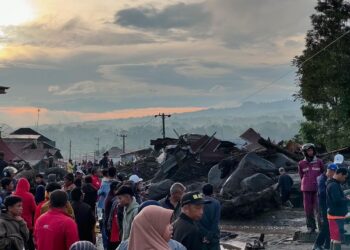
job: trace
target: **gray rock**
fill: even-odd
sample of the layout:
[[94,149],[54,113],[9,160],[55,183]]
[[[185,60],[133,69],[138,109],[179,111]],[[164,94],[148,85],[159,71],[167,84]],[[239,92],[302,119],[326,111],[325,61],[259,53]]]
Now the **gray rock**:
[[248,218],[254,218],[258,214],[269,210],[278,208],[280,204],[279,194],[275,191],[273,187],[270,187],[260,192],[254,193],[256,192],[250,192],[236,197],[236,198],[229,200],[225,200],[221,202],[222,208],[221,210],[222,218],[228,219],[241,217]]
[[149,193],[148,195],[150,200],[159,200],[163,198],[169,193],[170,189],[170,188],[174,183],[175,182],[169,179],[166,179],[160,182],[151,184],[148,191]]
[[242,159],[237,168],[230,176],[226,181],[223,186],[221,192],[225,196],[233,196],[241,192],[241,188],[240,184],[242,180],[253,175],[257,173],[264,173],[275,172],[276,168],[274,164],[260,157],[256,153],[252,152],[249,153]]
[[219,168],[219,164],[215,165],[210,169],[210,170],[208,174],[208,184],[209,182],[212,186],[213,184],[214,189],[218,189],[223,183],[224,179],[221,179],[221,170]]
[[278,168],[283,167],[289,169],[293,168],[297,169],[298,163],[292,159],[281,153],[278,153],[271,155],[265,158],[274,164]]
[[241,182],[241,188],[242,188],[244,192],[258,192],[267,188],[274,184],[274,182],[272,179],[265,175],[260,173],[258,173],[246,178]]

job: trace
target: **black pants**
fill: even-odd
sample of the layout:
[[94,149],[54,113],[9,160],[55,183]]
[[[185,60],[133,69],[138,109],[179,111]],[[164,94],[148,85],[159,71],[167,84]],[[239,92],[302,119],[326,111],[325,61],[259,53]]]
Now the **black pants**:
[[29,236],[29,240],[26,242],[25,247],[26,250],[35,250],[35,247],[33,237],[33,233],[34,232],[30,231]]
[[290,191],[285,191],[281,192],[281,199],[283,205],[285,203],[289,200],[290,196]]
[[319,233],[316,239],[315,244],[317,246],[321,246],[328,249],[330,248],[330,235],[329,226],[328,222],[327,215],[326,211],[320,211],[321,219],[321,225]]

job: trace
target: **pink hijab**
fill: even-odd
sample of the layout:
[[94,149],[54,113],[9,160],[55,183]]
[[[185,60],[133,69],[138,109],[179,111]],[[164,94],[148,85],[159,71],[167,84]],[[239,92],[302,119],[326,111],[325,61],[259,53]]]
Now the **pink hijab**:
[[152,249],[161,250],[169,250],[168,242],[164,237],[165,232],[167,227],[170,223],[173,212],[172,210],[167,209],[157,206],[150,205],[144,208],[135,218],[132,225],[128,246],[128,250],[148,250]]

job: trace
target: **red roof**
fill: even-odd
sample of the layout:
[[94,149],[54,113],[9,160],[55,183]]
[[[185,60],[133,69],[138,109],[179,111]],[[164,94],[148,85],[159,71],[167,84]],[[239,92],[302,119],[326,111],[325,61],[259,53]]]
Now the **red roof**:
[[0,139],[0,152],[1,150],[4,154],[4,160],[8,162],[9,161],[20,159],[22,159],[12,151],[2,139]]

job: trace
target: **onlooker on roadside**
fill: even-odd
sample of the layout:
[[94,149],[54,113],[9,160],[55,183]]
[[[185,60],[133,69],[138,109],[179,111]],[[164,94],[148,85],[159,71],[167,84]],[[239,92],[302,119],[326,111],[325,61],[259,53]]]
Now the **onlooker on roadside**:
[[23,211],[23,206],[22,199],[17,196],[9,196],[4,200],[5,210],[0,215],[0,249],[9,250],[24,250],[25,244],[29,239],[29,232],[26,223],[21,216]]
[[341,184],[345,182],[348,176],[348,170],[344,168],[338,168],[335,174],[332,179],[327,182],[327,187],[326,192],[327,194],[328,218],[332,250],[341,250],[341,244],[344,239],[344,232],[345,234],[344,225],[346,216],[348,212],[348,204],[349,200],[344,194]]
[[4,201],[6,197],[10,196],[14,190],[14,186],[13,182],[11,178],[6,177],[1,180],[1,184],[2,188],[0,196],[1,196],[2,200],[3,201]]
[[[54,182],[47,184],[46,189],[45,200],[38,204],[38,205],[35,212],[34,219],[34,225],[36,221],[40,216],[40,215],[48,211],[49,209],[49,197],[50,193],[51,193],[56,190],[60,190],[61,188],[61,187],[58,183]],[[42,209],[45,204],[47,204],[47,209],[46,209],[42,211]]]
[[37,205],[38,204],[45,200],[45,187],[42,185],[40,185],[36,187],[35,197],[35,201]]
[[56,190],[51,193],[50,198],[50,205],[51,209],[46,213],[39,217],[35,225],[34,237],[35,239],[37,250],[69,250],[72,244],[80,240],[79,238],[77,226],[74,220],[66,214],[65,208],[67,204],[68,200],[68,195],[64,191],[60,190]]
[[279,170],[280,175],[278,181],[277,189],[279,190],[282,203],[282,205],[284,205],[288,207],[293,207],[293,206],[289,199],[290,199],[290,196],[292,188],[294,183],[293,180],[290,175],[287,174],[285,169],[282,166]]
[[198,221],[202,218],[203,214],[204,204],[209,203],[204,200],[202,195],[198,192],[191,192],[185,194],[182,198],[181,205],[182,203],[182,212],[179,217],[174,224],[174,230],[173,239],[181,243],[189,250],[203,250],[204,246],[203,244],[205,240],[200,230],[198,223]]
[[330,164],[327,168],[327,169],[326,173],[324,173],[317,178],[318,186],[318,199],[320,218],[320,230],[314,244],[313,250],[331,249],[330,248],[330,237],[329,226],[327,216],[327,196],[326,191],[327,185],[327,181],[332,179],[338,167],[336,164]]
[[137,203],[141,204],[144,200],[144,193],[143,195],[144,188],[143,179],[138,176],[134,174],[129,177],[129,181],[132,183],[132,187],[135,199],[136,199]]
[[33,223],[34,215],[36,210],[36,206],[35,199],[32,193],[30,193],[30,185],[27,179],[25,178],[20,178],[17,185],[16,190],[13,194],[13,195],[18,196],[22,198],[23,207],[23,211],[22,216],[28,227],[30,235],[28,242],[26,244],[26,249],[33,250],[35,249],[32,237],[33,229]]
[[95,214],[95,212],[96,204],[98,196],[97,194],[97,190],[95,188],[92,184],[93,180],[91,175],[89,175],[84,178],[84,183],[82,186],[82,190],[84,194],[84,199],[83,201],[89,205],[93,210]]
[[[171,239],[168,241],[168,245],[171,250],[186,250],[186,248],[180,243],[172,239]],[[161,207],[160,203],[157,201],[153,200],[149,200],[142,203],[139,208],[139,215],[143,209],[149,206],[156,206]],[[127,250],[129,241],[127,240],[122,242],[121,242],[118,248],[116,249],[121,250]]]
[[199,222],[200,228],[204,238],[203,250],[220,250],[220,230],[219,226],[221,214],[221,206],[219,201],[213,197],[213,193],[214,189],[211,184],[205,184],[202,189],[204,195],[204,199],[210,202],[204,205],[204,210],[202,218]]
[[135,218],[132,225],[128,247],[128,249],[133,250],[145,250],[149,249],[166,250],[170,249],[168,243],[172,236],[173,228],[170,222],[173,212],[172,210],[163,208],[158,206],[148,206],[143,209]]
[[162,207],[165,208],[170,209],[174,211],[172,219],[172,221],[174,221],[178,218],[181,213],[181,200],[186,190],[186,187],[182,184],[178,182],[172,185],[170,189],[170,194],[161,200],[159,201]]
[[73,173],[68,173],[64,178],[64,182],[62,190],[67,193],[68,197],[68,200],[71,201],[71,197],[70,194],[72,190],[76,187],[74,183],[74,177]]
[[97,190],[99,190],[99,189],[101,185],[100,175],[100,171],[97,167],[93,167],[95,168],[92,168],[91,174],[92,178],[92,183],[93,187]]
[[91,207],[87,204],[83,202],[83,193],[80,188],[76,188],[71,191],[72,200],[72,204],[71,204],[73,208],[75,216],[75,220],[78,226],[79,235],[79,239],[85,241],[89,241],[93,243],[95,243],[96,239],[95,230],[96,219],[95,218],[95,214]]
[[123,233],[122,236],[122,240],[127,240],[129,237],[130,232],[132,223],[134,219],[138,212],[139,204],[137,203],[135,198],[131,187],[127,186],[121,186],[116,193],[117,196],[120,204],[124,209],[123,216],[122,229]]
[[43,174],[39,174],[41,173],[37,174],[36,173],[35,182],[36,186],[37,186],[41,185],[45,187],[46,185],[46,183],[45,183]]
[[75,243],[71,246],[70,250],[97,250],[96,246],[90,242],[88,241],[79,241]]
[[316,226],[315,213],[317,213],[318,206],[317,205],[317,177],[324,172],[324,168],[322,160],[318,159],[316,156],[316,149],[314,144],[309,143],[302,146],[302,151],[305,157],[299,164],[298,169],[301,180],[301,189],[303,196],[304,209],[306,216],[306,221],[308,232],[315,232]]

